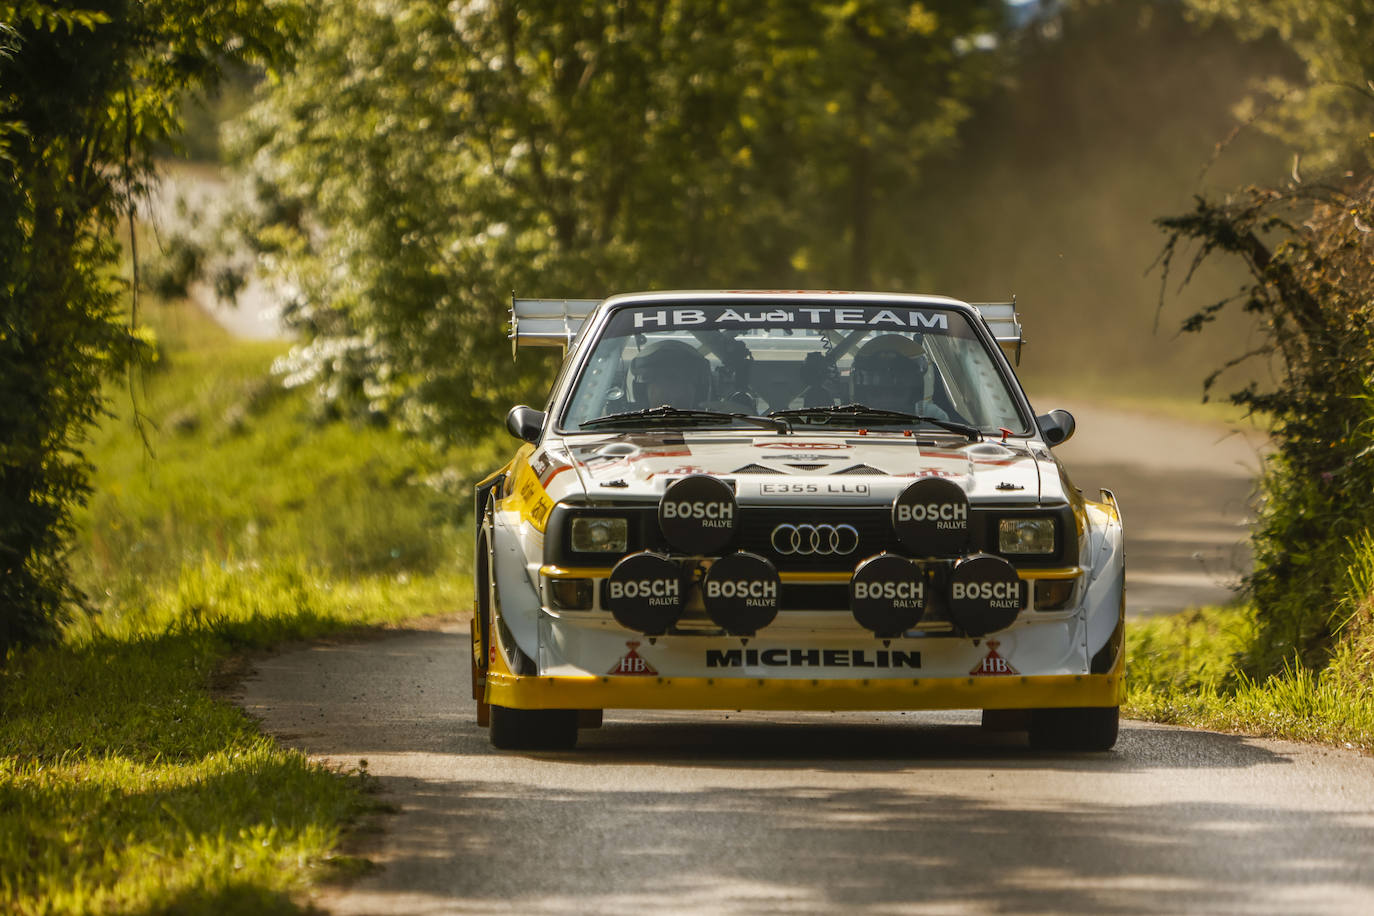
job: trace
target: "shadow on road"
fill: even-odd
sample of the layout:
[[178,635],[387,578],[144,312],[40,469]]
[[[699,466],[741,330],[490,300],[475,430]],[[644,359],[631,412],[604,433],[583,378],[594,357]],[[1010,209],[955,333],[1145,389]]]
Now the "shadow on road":
[[579,751],[508,755],[492,750],[466,696],[466,635],[460,632],[407,632],[373,642],[329,645],[261,661],[271,676],[245,684],[244,704],[277,736],[337,765],[354,766],[365,757],[394,813],[379,833],[353,835],[382,869],[319,900],[333,913],[568,913],[628,911],[683,913],[975,913],[1350,912],[1374,896],[1374,835],[1367,766],[1317,767],[1315,753],[1236,737],[1127,723],[1116,750],[1106,754],[1042,754],[1029,751],[1019,735],[983,731],[975,713],[882,714],[613,712],[602,729],[584,731]]
[[1095,498],[1099,485],[1111,488],[1120,501],[1125,526],[1126,544],[1128,614],[1139,616],[1175,612],[1194,605],[1228,603],[1252,565],[1249,541],[1254,481],[1228,473],[1189,470],[1172,471],[1126,464],[1090,464],[1072,469],[1075,482],[1082,485],[1086,494]]
[[[789,714],[658,713],[649,721],[617,721],[609,717],[604,729],[581,731],[578,751],[557,755],[563,763],[599,766],[649,763],[660,766],[766,767],[772,769],[822,769],[836,771],[865,771],[956,768],[972,763],[980,768],[1035,769],[1051,766],[1081,772],[1118,772],[1176,766],[1181,754],[1191,767],[1233,767],[1287,763],[1283,756],[1234,736],[1171,731],[1125,725],[1116,748],[1110,753],[1046,753],[1029,749],[1024,733],[988,732],[978,726],[978,713],[873,714],[874,724],[851,724],[864,713],[845,713],[843,724],[830,721],[827,713],[810,714],[809,721],[785,721]],[[725,715],[747,719],[733,724],[718,721]]]
[[[680,791],[623,791],[612,776],[597,790],[546,789],[514,782],[412,782],[401,795],[402,803],[426,811],[424,823],[410,823],[399,854],[387,863],[392,887],[412,889],[404,904],[408,912],[490,912],[550,913],[638,911],[787,913],[834,912],[986,912],[1023,913],[1316,912],[1331,888],[1374,890],[1374,843],[1367,827],[1319,811],[1276,811],[1256,804],[1165,803],[1122,806],[1094,798],[1090,786],[1081,797],[1029,804],[930,789],[917,779],[900,788],[786,786],[744,789],[713,786]],[[448,855],[464,863],[439,884],[424,879],[429,862]],[[1219,838],[1227,839],[1228,857],[1207,854]]]

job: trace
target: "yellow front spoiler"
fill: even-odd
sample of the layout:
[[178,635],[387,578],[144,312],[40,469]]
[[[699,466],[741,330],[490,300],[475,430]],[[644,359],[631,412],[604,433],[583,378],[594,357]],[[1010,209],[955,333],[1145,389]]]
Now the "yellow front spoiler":
[[1107,707],[1120,705],[1124,697],[1124,674],[1120,665],[1113,673],[1096,675],[1014,676],[894,679],[800,679],[720,677],[707,678],[610,676],[594,677],[519,676],[491,671],[486,676],[487,702],[511,708],[626,709],[871,710],[1012,709],[1052,707]]

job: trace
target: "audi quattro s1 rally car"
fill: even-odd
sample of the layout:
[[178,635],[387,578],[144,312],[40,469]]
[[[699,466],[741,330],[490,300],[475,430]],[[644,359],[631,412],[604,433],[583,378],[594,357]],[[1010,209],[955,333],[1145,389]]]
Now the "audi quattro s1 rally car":
[[568,348],[545,410],[513,407],[506,426],[523,444],[508,464],[478,484],[472,671],[479,721],[501,748],[570,748],[580,727],[598,726],[606,708],[825,710],[977,709],[988,727],[1028,730],[1032,746],[1103,751],[1115,744],[1123,682],[1123,534],[1115,497],[1085,500],[1051,450],[1075,431],[1067,411],[1035,415],[1008,361],[1023,345],[1015,303],[973,304],[937,296],[826,292],[657,292],[590,300],[512,300],[513,345]]

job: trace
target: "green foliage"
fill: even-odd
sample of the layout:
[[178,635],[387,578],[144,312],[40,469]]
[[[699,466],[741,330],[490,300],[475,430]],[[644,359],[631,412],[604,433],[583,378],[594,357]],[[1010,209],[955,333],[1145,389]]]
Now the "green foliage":
[[83,449],[84,433],[102,412],[101,384],[139,356],[141,343],[130,331],[118,276],[117,226],[152,172],[151,153],[177,131],[179,103],[188,92],[213,84],[226,61],[249,63],[279,59],[299,26],[300,12],[292,3],[206,5],[188,0],[95,0],[82,9],[40,0],[0,3],[0,138],[0,377],[6,386],[0,401],[0,648],[49,635],[62,608],[75,596],[67,581],[66,542],[71,532],[70,512],[86,498],[88,466]]
[[525,294],[597,296],[632,288],[727,285],[860,285],[902,277],[908,259],[902,229],[918,218],[901,201],[924,155],[950,141],[968,101],[987,83],[988,57],[971,49],[971,35],[995,26],[993,2],[700,2],[497,2],[454,9],[411,0],[389,5],[327,4],[294,73],[274,88],[239,128],[238,150],[258,183],[252,242],[297,297],[288,316],[304,340],[281,365],[289,378],[348,410],[395,412],[412,427],[451,432],[471,423],[489,423],[516,398],[529,398],[553,368],[547,360],[507,363],[504,313],[512,288]]
[[[1280,738],[1320,742],[1367,750],[1374,748],[1374,694],[1369,687],[1366,667],[1362,678],[1351,679],[1339,660],[1320,671],[1289,658],[1270,676],[1253,679],[1236,668],[1262,644],[1266,623],[1253,606],[1202,608],[1179,615],[1138,621],[1128,630],[1127,657],[1128,695],[1122,709],[1125,715],[1167,723]],[[1365,661],[1374,650],[1374,641],[1368,633],[1358,644]],[[1374,553],[1366,544],[1361,554],[1363,565],[1374,564]],[[1367,606],[1370,592],[1364,593]]]
[[[284,393],[267,378],[268,364],[281,347],[231,341],[194,306],[151,303],[143,310],[160,359],[148,369],[140,401],[151,452],[128,417],[107,417],[93,433],[92,497],[86,511],[75,513],[73,572],[93,601],[69,622],[58,645],[11,651],[0,669],[0,911],[7,913],[295,913],[307,884],[357,863],[334,854],[341,829],[369,805],[367,773],[342,775],[275,746],[243,713],[210,693],[242,668],[241,656],[292,641],[454,611],[470,602],[470,583],[455,570],[472,544],[455,530],[455,514],[437,518],[440,505],[469,507],[461,468],[488,462],[484,443],[447,452],[411,446],[397,432],[319,418],[300,393]],[[433,483],[457,479],[451,499]],[[415,545],[393,558],[393,545]]]
[[1204,607],[1173,615],[1132,622],[1128,630],[1128,665],[1130,682],[1134,690],[1148,689],[1177,694],[1213,693],[1233,689],[1237,685],[1238,670],[1256,642],[1256,628],[1253,607]]
[[451,575],[469,551],[470,485],[498,464],[509,437],[502,428],[442,449],[378,424],[343,421],[320,415],[303,392],[284,391],[267,369],[284,345],[231,341],[194,307],[149,305],[144,314],[154,325],[161,357],[146,374],[139,391],[140,433],[125,397],[114,400],[119,412],[96,430],[88,450],[97,467],[88,507],[74,515],[79,527],[72,565],[75,578],[96,607],[133,603],[149,584],[174,585],[186,569],[208,562],[232,568],[268,566],[280,558],[297,558],[326,577]]
[[[1179,336],[1156,309],[1158,278],[1148,273],[1160,250],[1154,216],[1185,210],[1199,189],[1225,189],[1286,173],[1290,160],[1275,141],[1251,131],[1228,143],[1225,154],[1208,165],[1217,144],[1236,127],[1232,109],[1255,78],[1299,72],[1293,54],[1276,41],[1244,43],[1223,25],[1204,29],[1186,21],[1181,4],[1093,2],[1053,4],[1057,10],[1011,38],[998,57],[1005,78],[960,127],[958,145],[923,164],[925,179],[909,210],[923,217],[902,238],[915,288],[981,301],[1018,295],[1030,340],[1018,371],[1030,392],[1088,391],[1118,396],[1144,392],[1194,398],[1206,370],[1229,355],[1228,333],[1244,324],[1234,319],[1216,334]],[[1245,276],[1235,265],[1215,265],[1196,279],[1170,313],[1183,314],[1233,289]]]
[[365,778],[345,777],[276,746],[238,709],[209,695],[218,671],[230,655],[362,624],[391,622],[456,604],[459,582],[434,578],[401,583],[395,577],[335,580],[288,559],[261,567],[188,564],[178,580],[78,622],[63,645],[12,652],[0,674],[0,911],[26,914],[144,912],[228,913],[300,912],[293,899],[329,860],[343,825],[367,807]]
[[1301,161],[1316,174],[1334,169],[1374,165],[1374,30],[1374,8],[1365,0],[1187,0],[1187,7],[1205,21],[1225,20],[1247,37],[1276,35],[1300,57],[1306,70],[1301,79],[1274,77],[1257,87],[1263,102],[1253,100],[1240,112],[1302,155]]
[[1201,310],[1184,324],[1187,331],[1203,328],[1223,309],[1237,305],[1254,318],[1258,345],[1227,365],[1253,358],[1267,359],[1273,384],[1264,388],[1254,382],[1230,396],[1233,403],[1269,416],[1275,451],[1266,463],[1263,484],[1264,500],[1253,538],[1256,566],[1248,584],[1261,615],[1262,633],[1249,660],[1251,672],[1262,676],[1277,672],[1297,653],[1303,665],[1321,669],[1331,651],[1352,554],[1350,545],[1374,527],[1374,347],[1374,185],[1374,179],[1344,187],[1300,187],[1284,192],[1254,189],[1236,200],[1216,203],[1200,199],[1192,213],[1159,221],[1171,233],[1164,257],[1166,273],[1189,240],[1197,243],[1189,271],[1214,253],[1239,257],[1253,278],[1239,294]]
[[1374,532],[1366,531],[1350,545],[1351,561],[1348,570],[1348,587],[1337,607],[1336,647],[1327,670],[1331,678],[1347,693],[1374,701],[1374,624]]

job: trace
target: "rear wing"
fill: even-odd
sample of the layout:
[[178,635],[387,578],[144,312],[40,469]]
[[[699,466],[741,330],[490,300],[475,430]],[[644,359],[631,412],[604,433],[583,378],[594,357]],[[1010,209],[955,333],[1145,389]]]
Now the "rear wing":
[[[602,300],[596,299],[522,299],[512,296],[510,315],[510,336],[513,355],[520,347],[558,347],[566,350],[591,312]],[[978,312],[1007,356],[1019,364],[1024,339],[1014,298],[1011,302],[991,303],[970,303]]]
[[520,347],[559,347],[566,350],[590,313],[602,299],[520,299],[512,296],[510,315],[510,336],[513,356]]
[[979,313],[1008,358],[1012,359],[1019,365],[1022,348],[1025,342],[1021,325],[1017,311],[1015,297],[1012,301],[993,303],[970,303]]

